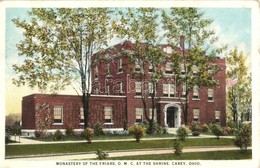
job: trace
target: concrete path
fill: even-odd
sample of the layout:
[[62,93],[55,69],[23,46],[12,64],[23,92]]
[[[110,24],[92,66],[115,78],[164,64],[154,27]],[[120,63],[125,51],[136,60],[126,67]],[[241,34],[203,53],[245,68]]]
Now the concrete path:
[[[97,155],[93,152],[88,152],[90,153],[79,153],[63,154],[57,155],[59,154],[53,155],[39,155],[35,156],[17,157],[11,157],[5,159],[11,160],[18,161],[33,161],[62,160],[77,160],[92,159],[96,159]],[[148,155],[153,154],[151,155],[160,154],[166,154],[173,153],[173,149],[148,149],[144,150],[118,151],[108,151],[109,157],[116,157],[129,156],[144,155]],[[239,148],[235,147],[227,146],[223,146],[221,147],[205,147],[201,148],[197,147],[189,148],[185,148],[183,149],[183,153],[193,152],[197,152],[216,151],[220,151],[235,150],[239,150]]]

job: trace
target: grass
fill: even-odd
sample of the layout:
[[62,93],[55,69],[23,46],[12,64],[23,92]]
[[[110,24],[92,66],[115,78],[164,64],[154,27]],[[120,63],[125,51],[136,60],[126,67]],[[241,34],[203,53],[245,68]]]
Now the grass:
[[[173,144],[173,140],[168,139],[166,140],[144,140],[139,143],[136,143],[135,140],[131,141],[123,141],[101,142],[93,142],[92,144],[82,143],[63,143],[47,144],[25,145],[6,145],[6,156],[28,155],[47,154],[63,153],[86,152],[91,152],[95,151],[99,149],[107,151],[116,150],[128,150],[135,149],[168,148],[172,148]],[[187,139],[183,144],[184,147],[199,146],[229,146],[227,145],[233,146],[233,139],[222,139],[218,140],[215,138],[195,138],[193,139]]]
[[239,150],[234,150],[232,151],[224,151],[204,152],[200,152],[184,153],[180,156],[179,157],[173,154],[166,154],[150,155],[132,156],[122,157],[118,157],[108,158],[108,160],[237,160],[248,159],[252,159],[252,150],[248,150],[248,151],[243,153]]

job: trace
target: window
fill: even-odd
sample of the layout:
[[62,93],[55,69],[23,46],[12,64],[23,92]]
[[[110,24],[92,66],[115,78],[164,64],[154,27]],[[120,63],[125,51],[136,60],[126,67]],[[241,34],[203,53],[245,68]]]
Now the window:
[[185,69],[184,63],[182,63],[181,66],[181,75],[185,75],[186,72]]
[[84,123],[84,110],[81,106],[80,111],[80,122],[81,124]]
[[140,67],[141,63],[140,59],[136,58],[135,63],[135,71],[136,73],[140,73],[141,71],[141,65]]
[[154,69],[152,65],[150,64],[149,63],[149,68],[148,72],[151,73],[155,72],[154,71]]
[[220,113],[221,115],[220,111],[215,111],[215,122],[220,122]]
[[[157,121],[157,113],[155,108],[154,111],[154,121]],[[149,118],[152,119],[152,108],[149,108]]]
[[136,123],[140,123],[143,122],[143,109],[141,108],[136,108]]
[[193,120],[197,122],[199,121],[199,116],[200,110],[198,109],[193,109]]
[[152,87],[154,86],[153,85],[150,81],[149,84],[149,93],[151,97],[153,93],[153,89],[156,89]]
[[107,76],[110,76],[110,63],[107,63]]
[[141,95],[141,82],[135,82],[135,87],[136,95]]
[[122,72],[123,71],[122,66],[122,60],[121,57],[118,61],[118,72]]
[[105,91],[108,96],[110,93],[110,86],[108,85],[107,84],[106,89]]
[[172,68],[173,64],[168,62],[167,61],[165,68],[165,74],[169,74],[168,75],[173,73]]
[[54,124],[61,124],[62,123],[63,111],[63,107],[59,106],[55,106],[57,107],[54,107]]
[[208,89],[208,100],[210,101],[214,101],[214,90],[212,89]]
[[168,53],[166,54],[171,54],[172,52],[172,48],[170,46],[166,46],[168,47],[163,48],[163,52]]
[[186,85],[185,82],[182,86],[182,95],[180,96],[185,97],[186,95]]
[[193,99],[199,99],[199,87],[198,86],[194,86],[193,89]]
[[112,123],[112,107],[110,106],[105,106],[104,108],[105,122],[106,123]]
[[120,82],[119,85],[119,94],[122,94],[123,92],[123,82]]
[[175,85],[173,84],[163,84],[163,96],[170,97],[174,97],[175,95]]
[[193,65],[192,68],[193,75],[196,76],[198,72],[198,67],[195,65]]
[[95,79],[98,79],[98,67],[99,66],[95,65],[95,69],[94,73]]

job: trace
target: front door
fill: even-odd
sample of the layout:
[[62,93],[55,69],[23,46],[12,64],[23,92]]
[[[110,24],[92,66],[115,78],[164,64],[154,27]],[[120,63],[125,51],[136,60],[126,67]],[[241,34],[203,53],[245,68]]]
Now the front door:
[[176,113],[176,111],[179,110],[175,107],[170,107],[168,108],[167,109],[167,123],[168,127],[172,128],[175,127],[175,121],[176,123],[175,118],[177,118]]

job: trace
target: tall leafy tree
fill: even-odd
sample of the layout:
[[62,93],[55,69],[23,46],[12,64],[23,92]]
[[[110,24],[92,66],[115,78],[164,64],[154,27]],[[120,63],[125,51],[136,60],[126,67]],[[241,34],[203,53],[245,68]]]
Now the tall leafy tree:
[[[158,82],[162,75],[162,71],[160,67],[164,60],[164,55],[160,49],[157,44],[159,39],[158,31],[158,20],[159,14],[156,9],[152,8],[128,8],[117,12],[120,14],[120,21],[113,24],[114,28],[116,32],[120,38],[126,39],[134,43],[134,50],[131,52],[123,52],[121,53],[126,54],[130,61],[134,66],[132,69],[132,75],[140,82],[141,88],[141,96],[143,107],[144,113],[149,123],[149,134],[153,134],[153,127],[155,116],[155,111],[156,107],[155,100],[155,96]],[[148,103],[152,103],[152,115],[148,115],[150,114]],[[148,98],[150,95],[151,99]]]
[[[179,99],[181,102],[184,118],[184,123],[187,124],[188,120],[189,102],[189,98],[190,92],[192,92],[194,88],[198,89],[203,86],[207,86],[209,87],[217,85],[218,81],[214,80],[214,75],[221,69],[216,66],[212,66],[212,63],[214,63],[216,56],[220,55],[227,46],[219,47],[215,47],[214,43],[216,43],[218,39],[215,35],[215,32],[210,27],[213,21],[213,20],[204,18],[204,14],[195,8],[172,8],[168,11],[163,11],[162,15],[163,27],[168,43],[172,45],[172,47],[180,46],[181,51],[176,51],[172,53],[171,61],[174,63],[172,68],[175,73],[174,77],[177,83],[179,91],[179,97],[183,97],[184,99]],[[185,94],[181,95],[182,91]]]
[[91,80],[91,59],[94,53],[107,45],[109,38],[110,25],[111,19],[109,14],[110,12],[108,8],[35,8],[30,10],[30,21],[23,20],[16,18],[12,20],[17,26],[23,30],[23,39],[17,46],[19,52],[19,56],[25,57],[22,64],[13,65],[13,69],[17,73],[17,77],[12,81],[18,86],[27,84],[30,87],[36,87],[43,91],[48,90],[52,92],[57,92],[60,90],[64,90],[66,86],[73,84],[73,80],[79,82],[73,85],[78,94],[82,94],[82,100],[84,111],[84,124],[86,128],[88,125],[90,88]]
[[232,115],[233,122],[237,123],[239,119],[241,121],[245,120],[249,121],[250,120],[251,110],[252,95],[251,90],[251,75],[248,68],[246,64],[246,57],[244,53],[236,48],[234,48],[229,54],[227,57],[227,77],[232,80],[235,80],[228,89],[228,97],[227,102],[228,108],[230,111]]

